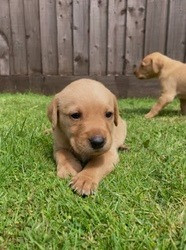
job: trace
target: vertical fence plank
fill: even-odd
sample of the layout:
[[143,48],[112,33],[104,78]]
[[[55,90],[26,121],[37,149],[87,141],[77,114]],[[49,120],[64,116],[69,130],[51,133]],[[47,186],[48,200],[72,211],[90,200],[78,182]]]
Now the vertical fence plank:
[[58,50],[59,70],[59,74],[64,75],[72,75],[73,71],[73,59],[72,61],[73,53],[72,32],[72,1],[70,0],[59,0],[61,1],[57,1],[57,6],[56,4],[57,12],[57,24],[58,44]]
[[146,17],[145,40],[145,55],[146,55],[152,52],[158,51],[162,53],[165,53],[165,49],[167,21],[168,1],[166,0],[162,1],[152,0],[148,0],[147,3],[147,7],[146,11],[147,13]]
[[[1,0],[0,15],[0,75],[9,75],[10,73],[10,61],[11,43],[11,39],[10,20],[9,9],[9,5],[8,1],[4,0]],[[12,70],[13,68],[13,63],[12,65]]]
[[186,40],[185,42],[186,36],[186,1],[184,0],[170,0],[170,4],[169,23],[168,31],[167,48],[167,55],[175,59],[179,60],[184,61],[184,56],[185,52]]
[[40,22],[41,36],[42,56],[42,61],[43,73],[46,74],[51,75],[58,74],[57,53],[57,41],[56,20],[56,3],[55,1],[47,0],[40,0]]
[[9,49],[9,53],[8,57],[9,63],[9,68],[8,72],[5,73],[7,74],[14,74],[14,65],[12,51],[13,51],[12,44],[11,26],[10,19],[10,13],[9,2],[6,0],[1,0],[0,15],[0,33],[1,33],[5,36]]
[[10,52],[9,54],[9,48],[7,40],[3,33],[0,30],[0,76],[3,75],[9,75],[10,73],[10,69],[9,56]]
[[89,46],[90,54],[90,70],[89,70],[91,75],[97,74],[98,75],[105,75],[106,73],[106,57],[107,37],[107,1],[105,0],[91,0],[90,3],[90,48]]
[[88,75],[88,49],[89,35],[88,31],[89,27],[89,0],[83,1],[78,0],[74,0],[73,3],[73,41],[74,49],[74,75]]
[[41,48],[40,31],[39,12],[39,4],[38,0],[24,0],[25,19],[26,35],[27,53],[28,69],[28,73],[31,74],[36,73],[40,73],[42,72],[41,63]]
[[144,35],[144,29],[145,9],[145,5],[146,1],[144,0],[130,0],[131,1],[128,1],[127,12],[127,16],[126,43],[126,57],[125,55],[126,61],[126,75],[131,74],[133,73],[133,69],[136,64],[142,59],[143,55]]
[[109,0],[108,5],[108,52],[107,50],[108,56],[108,61],[107,74],[122,74],[123,72],[124,57],[125,39],[125,26],[126,6],[126,1],[124,0]]
[[14,68],[14,73],[17,74],[27,74],[27,65],[26,48],[25,31],[24,12],[23,1],[21,0],[10,0],[10,13],[11,19],[12,39],[13,48]]

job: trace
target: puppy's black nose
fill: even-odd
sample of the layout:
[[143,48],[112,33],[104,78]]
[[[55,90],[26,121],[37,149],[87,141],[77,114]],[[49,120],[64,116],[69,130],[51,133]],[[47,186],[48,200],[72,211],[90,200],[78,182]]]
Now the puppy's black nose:
[[92,137],[89,139],[89,140],[92,148],[95,149],[99,149],[103,147],[105,143],[105,138],[101,137],[103,136],[97,135]]

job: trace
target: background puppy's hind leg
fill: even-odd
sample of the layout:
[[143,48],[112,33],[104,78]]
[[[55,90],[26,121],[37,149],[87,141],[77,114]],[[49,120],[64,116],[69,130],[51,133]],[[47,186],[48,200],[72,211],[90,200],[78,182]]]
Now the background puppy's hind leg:
[[160,97],[155,105],[151,108],[150,112],[145,115],[146,118],[152,118],[158,114],[163,108],[174,100],[175,94],[174,95],[172,94],[173,95],[168,94],[164,94],[161,96]]
[[180,99],[180,100],[181,114],[184,115],[186,115],[186,99]]

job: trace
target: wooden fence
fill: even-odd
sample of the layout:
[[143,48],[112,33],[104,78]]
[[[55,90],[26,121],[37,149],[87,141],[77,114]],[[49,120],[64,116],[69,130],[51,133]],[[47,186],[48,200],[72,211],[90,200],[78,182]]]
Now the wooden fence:
[[182,61],[186,61],[186,0],[0,0],[0,91],[25,91],[30,89],[35,92],[52,93],[56,92],[72,80],[82,77],[91,77],[95,79],[101,80],[113,90],[117,95],[124,96],[157,95],[156,83],[152,83],[151,88],[147,86],[145,91],[139,91],[141,87],[145,88],[145,83],[139,82],[132,76],[134,66],[147,54],[154,51],[159,51],[171,57]]

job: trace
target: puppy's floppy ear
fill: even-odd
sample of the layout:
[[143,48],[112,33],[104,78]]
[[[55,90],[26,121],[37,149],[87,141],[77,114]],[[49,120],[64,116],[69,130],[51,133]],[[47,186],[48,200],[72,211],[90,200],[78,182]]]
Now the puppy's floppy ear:
[[119,114],[119,110],[117,100],[115,95],[113,95],[114,103],[114,123],[116,127],[118,124]]
[[146,66],[148,64],[146,62],[142,61],[141,64],[142,66]]
[[157,73],[155,74],[159,73],[163,65],[161,64],[163,63],[159,62],[161,61],[155,58],[152,58],[151,61],[152,66],[154,73]]
[[151,64],[151,60],[148,58],[146,58],[142,60],[141,65],[145,67],[146,66],[150,65]]
[[58,101],[56,97],[52,100],[52,101],[48,107],[47,114],[47,115],[49,119],[52,124],[52,128],[54,129],[55,128],[57,124],[58,114]]

